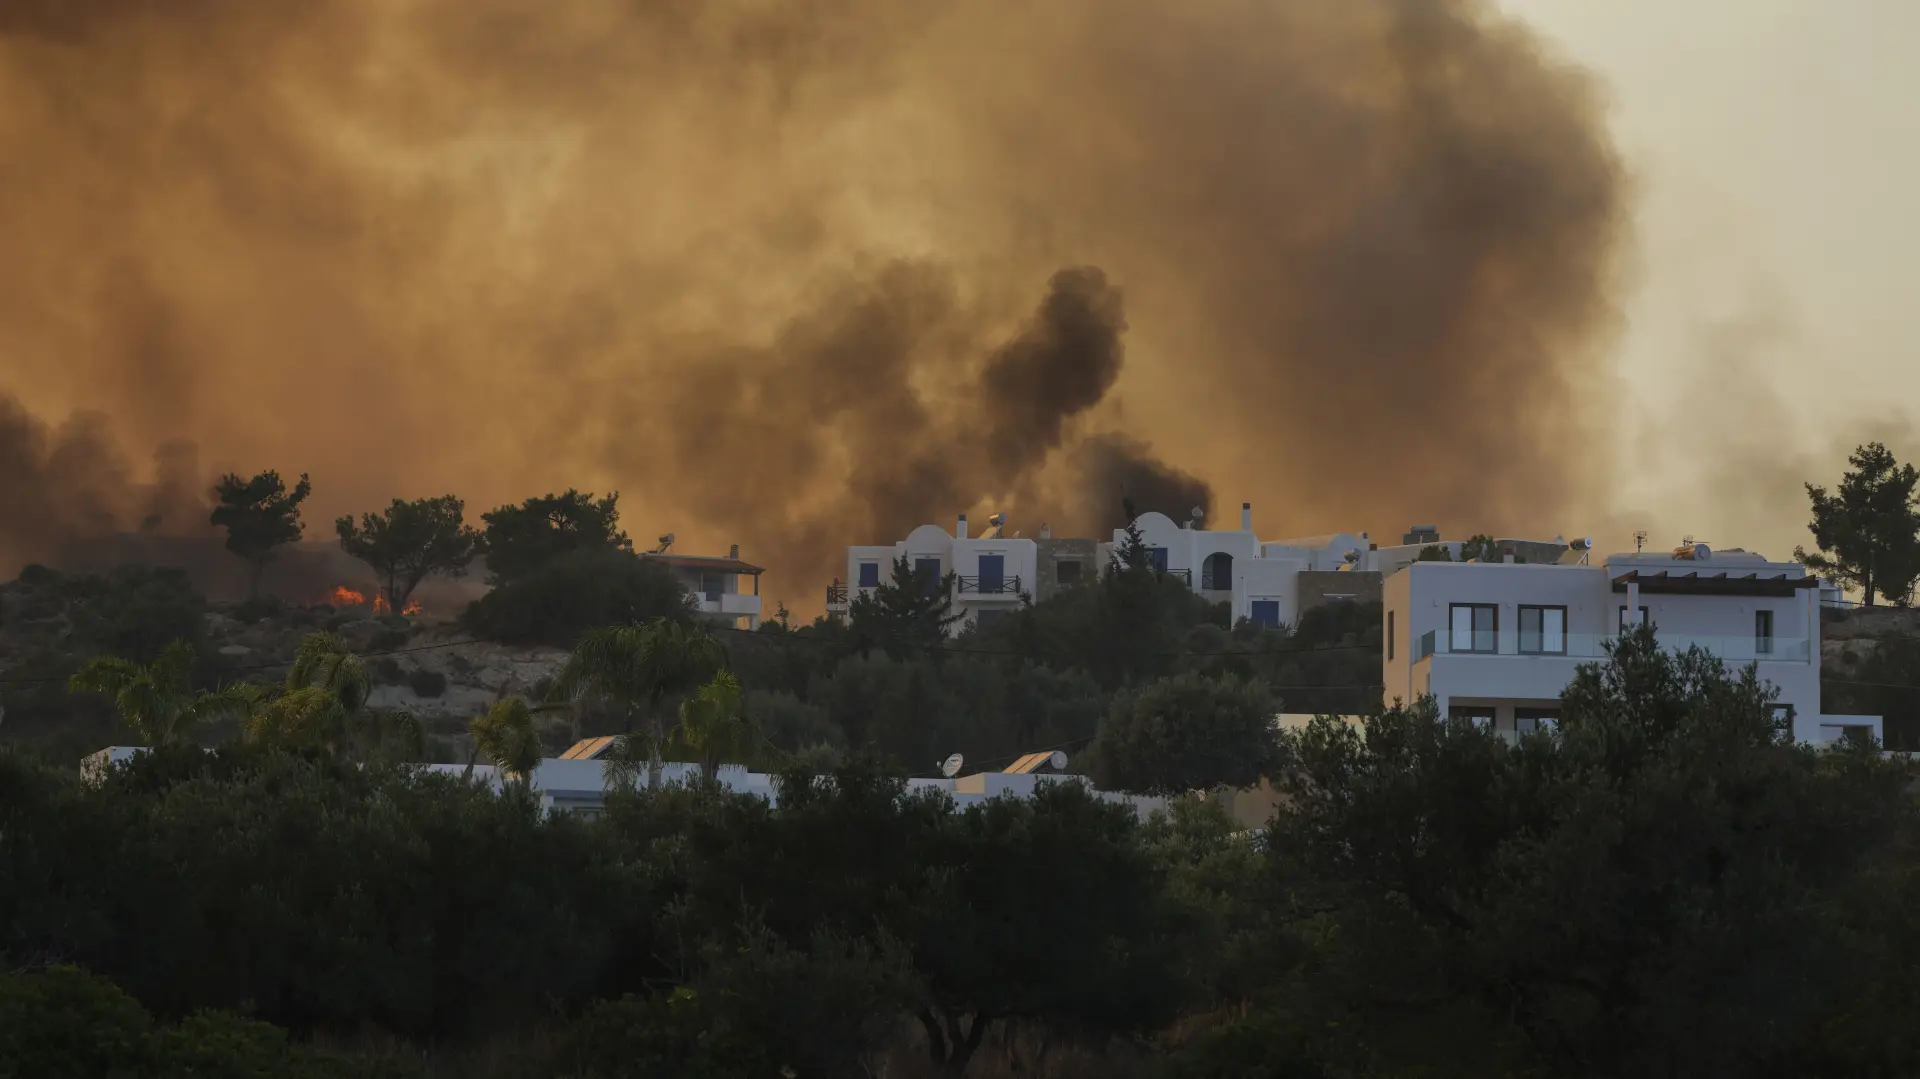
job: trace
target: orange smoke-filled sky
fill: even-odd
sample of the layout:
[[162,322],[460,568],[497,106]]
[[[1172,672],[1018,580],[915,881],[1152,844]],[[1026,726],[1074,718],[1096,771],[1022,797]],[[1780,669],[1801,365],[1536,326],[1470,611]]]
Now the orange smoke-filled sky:
[[[618,489],[632,536],[677,532],[684,550],[743,549],[770,568],[768,593],[808,611],[846,544],[890,540],[924,520],[1007,509],[1018,526],[1090,531],[1108,524],[1120,498],[1253,500],[1263,534],[1442,527],[1540,535],[1688,529],[1720,543],[1798,541],[1800,472],[1831,466],[1865,408],[1808,415],[1782,381],[1797,346],[1847,309],[1818,306],[1846,290],[1801,290],[1796,251],[1757,260],[1725,303],[1684,312],[1649,290],[1715,250],[1699,178],[1777,200],[1728,210],[1723,250],[1751,238],[1740,222],[1802,213],[1776,183],[1713,171],[1744,163],[1714,140],[1686,140],[1686,82],[1763,58],[1694,54],[1671,66],[1636,65],[1627,28],[1660,25],[1669,44],[1714,10],[1702,2],[1582,20],[1556,4],[1363,0],[1339,5],[1131,0],[779,3],[774,0],[536,5],[500,0],[323,0],[297,4],[24,1],[0,9],[0,391],[18,398],[12,467],[0,470],[0,558],[33,556],[107,520],[133,528],[153,503],[153,448],[187,439],[199,456],[168,474],[271,468],[314,475],[310,537],[336,514],[452,490],[478,510],[555,488]],[[1859,61],[1853,42],[1776,33],[1772,48],[1822,71]],[[1789,139],[1788,123],[1728,94],[1718,114]],[[106,414],[92,433],[60,433],[72,411]],[[1672,412],[1682,395],[1720,402],[1699,416]],[[1788,355],[1754,382],[1758,355]]]

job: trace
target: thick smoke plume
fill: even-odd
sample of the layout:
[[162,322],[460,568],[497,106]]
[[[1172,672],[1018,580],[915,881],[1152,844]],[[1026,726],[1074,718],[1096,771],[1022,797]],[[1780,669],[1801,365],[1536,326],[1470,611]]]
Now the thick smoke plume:
[[[323,0],[307,3],[8,0],[0,9],[0,359],[0,384],[44,418],[100,409],[127,448],[191,438],[214,470],[312,472],[312,519],[451,489],[479,508],[566,486],[620,490],[632,534],[678,531],[685,551],[736,543],[771,568],[771,591],[806,611],[848,543],[886,541],[959,512],[1008,511],[1014,528],[1085,534],[1113,525],[1121,497],[1178,514],[1209,496],[1255,501],[1262,533],[1397,529],[1413,519],[1494,532],[1557,531],[1593,488],[1583,450],[1625,218],[1621,175],[1588,79],[1544,54],[1531,35],[1473,0],[1067,0],[1035,5],[1006,0],[654,0]],[[140,508],[118,495],[105,515],[65,483],[54,529],[7,502],[0,531],[16,559],[111,517],[124,530]]]

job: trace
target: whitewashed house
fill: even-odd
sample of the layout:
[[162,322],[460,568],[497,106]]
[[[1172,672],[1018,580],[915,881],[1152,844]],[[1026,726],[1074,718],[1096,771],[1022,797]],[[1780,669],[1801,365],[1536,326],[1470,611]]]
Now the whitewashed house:
[[841,592],[829,591],[829,612],[845,612],[854,598],[890,582],[896,561],[904,557],[929,588],[938,588],[947,574],[955,575],[949,589],[954,611],[961,616],[952,632],[976,624],[983,624],[1021,607],[1024,602],[1041,598],[1038,580],[1039,544],[1033,539],[1004,536],[1000,525],[991,526],[984,536],[970,536],[966,514],[960,514],[953,534],[932,523],[915,528],[905,540],[889,545],[854,546],[847,549],[846,584]]
[[[1365,572],[1370,544],[1366,533],[1344,533],[1261,542],[1253,530],[1251,503],[1242,503],[1239,530],[1196,528],[1198,520],[1180,523],[1157,511],[1143,514],[1133,522],[1154,568],[1180,578],[1201,596],[1229,604],[1234,622],[1246,619],[1269,626],[1296,624],[1304,608],[1302,574]],[[1102,562],[1126,539],[1126,529],[1115,529],[1112,542],[1101,546]],[[1357,583],[1352,595],[1337,598],[1370,598],[1372,582]]]
[[1799,742],[1828,743],[1851,730],[1882,737],[1880,717],[1824,715],[1820,705],[1820,582],[1797,563],[1774,562],[1739,549],[1716,552],[1696,544],[1668,553],[1614,554],[1598,565],[1583,562],[1411,562],[1385,579],[1383,595],[1383,686],[1388,703],[1431,694],[1445,714],[1473,719],[1502,732],[1523,733],[1558,720],[1560,696],[1579,666],[1604,657],[1604,648],[1628,625],[1651,622],[1663,647],[1680,649],[1697,644],[1734,667],[1757,664],[1759,677],[1779,689],[1778,710]]

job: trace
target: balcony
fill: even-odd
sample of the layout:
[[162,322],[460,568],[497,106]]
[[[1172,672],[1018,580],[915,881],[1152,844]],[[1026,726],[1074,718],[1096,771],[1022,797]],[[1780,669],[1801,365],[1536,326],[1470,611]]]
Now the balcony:
[[1230,574],[1216,574],[1207,572],[1203,570],[1200,588],[1204,591],[1231,591],[1233,587]]
[[1157,569],[1160,574],[1178,579],[1190,587],[1192,582],[1192,573],[1190,569],[1182,568]]
[[958,577],[958,592],[963,595],[1003,596],[1016,597],[1022,594],[1022,579],[1018,576],[982,577],[964,577]]
[[848,586],[844,583],[836,581],[826,588],[826,609],[830,612],[846,612],[850,607]]
[[757,595],[731,592],[697,592],[693,594],[693,608],[703,614],[728,616],[751,615],[757,617],[762,613],[761,597]]
[[[1530,647],[1522,651],[1517,635],[1512,633],[1490,634],[1484,632],[1459,635],[1457,646],[1452,632],[1432,629],[1414,638],[1410,660],[1415,663],[1437,654],[1470,655],[1491,657],[1600,659],[1606,655],[1605,646],[1617,640],[1617,634],[1565,634],[1560,642],[1565,647],[1550,649]],[[1656,639],[1666,651],[1683,652],[1695,645],[1726,662],[1745,664],[1752,662],[1809,662],[1810,642],[1805,638],[1760,638],[1752,636],[1694,636],[1661,634]]]

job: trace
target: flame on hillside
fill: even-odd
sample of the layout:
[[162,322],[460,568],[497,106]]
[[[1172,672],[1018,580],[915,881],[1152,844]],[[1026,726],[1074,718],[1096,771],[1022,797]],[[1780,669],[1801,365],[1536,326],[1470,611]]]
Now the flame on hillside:
[[[342,585],[335,588],[324,601],[337,608],[367,607],[369,604],[365,593]],[[391,604],[385,596],[376,592],[371,604],[371,612],[376,615],[391,613]],[[422,615],[426,613],[421,603],[416,600],[409,600],[402,610],[402,615],[413,616]]]

